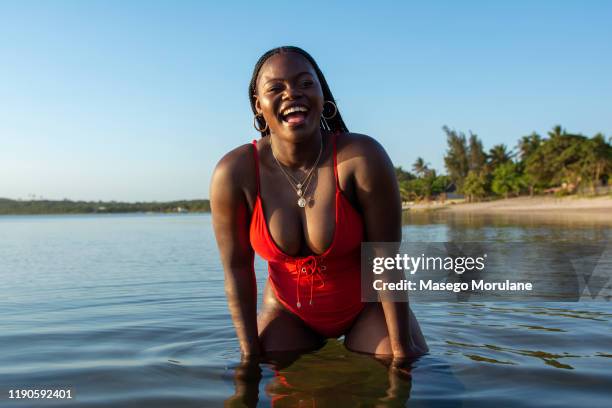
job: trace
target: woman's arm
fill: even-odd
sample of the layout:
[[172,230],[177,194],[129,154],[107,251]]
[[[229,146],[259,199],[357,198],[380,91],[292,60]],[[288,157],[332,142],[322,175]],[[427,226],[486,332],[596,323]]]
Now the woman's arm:
[[[353,172],[355,179],[355,188],[365,222],[366,241],[373,242],[401,242],[401,200],[393,166],[383,147],[376,141],[370,137],[362,135],[356,135],[350,151]],[[407,356],[410,352],[406,346],[410,344],[409,321],[409,308],[407,302],[396,302],[389,300],[381,299],[391,345],[394,357],[402,358]],[[395,256],[394,253],[387,256]]]
[[260,354],[257,325],[257,297],[256,280],[254,270],[254,255],[249,239],[249,231],[250,213],[243,188],[246,174],[240,167],[245,165],[244,154],[246,153],[243,148],[238,148],[223,157],[216,167],[211,181],[210,198],[213,226],[224,271],[225,281],[225,290],[231,315],[233,320],[243,356],[248,357]]

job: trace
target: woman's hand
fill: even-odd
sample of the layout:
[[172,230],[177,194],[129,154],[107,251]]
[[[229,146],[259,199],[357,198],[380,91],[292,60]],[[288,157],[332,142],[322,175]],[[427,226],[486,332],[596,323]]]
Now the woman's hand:
[[393,358],[389,368],[392,371],[396,372],[400,377],[407,378],[411,378],[411,371],[413,362],[420,357],[428,352],[427,346],[421,346],[415,343],[411,337],[407,348],[400,346],[393,349]]
[[393,374],[404,380],[410,380],[412,377],[411,373],[412,369],[412,364],[415,359],[413,358],[396,358],[394,357],[389,367],[390,374]]
[[225,401],[225,407],[256,407],[258,402],[259,384],[262,377],[262,373],[259,358],[255,357],[247,357],[243,355],[240,363],[235,369],[234,375],[235,393]]
[[258,338],[250,343],[244,342],[246,343],[241,343],[241,362],[254,361],[260,361],[263,357],[263,349],[260,343]]
[[396,344],[393,348],[393,360],[401,361],[406,360],[414,360],[419,357],[427,353],[429,350],[424,341],[419,343],[415,342],[412,335],[409,335],[409,339],[407,347],[401,344]]

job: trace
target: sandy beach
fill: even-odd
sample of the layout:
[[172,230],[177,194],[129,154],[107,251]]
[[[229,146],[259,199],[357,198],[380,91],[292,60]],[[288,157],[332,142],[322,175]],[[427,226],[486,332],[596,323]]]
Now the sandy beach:
[[607,196],[591,197],[574,196],[562,197],[544,197],[540,196],[532,197],[520,197],[483,202],[470,203],[460,202],[447,202],[443,204],[436,202],[415,204],[409,207],[409,211],[419,211],[436,210],[455,213],[498,213],[531,212],[572,212],[606,214],[612,218],[612,196],[606,195]]
[[527,211],[531,212],[550,211],[569,211],[592,212],[603,213],[608,212],[612,217],[612,195],[597,197],[581,197],[577,196],[561,197],[522,197],[503,199],[487,202],[454,204],[445,207],[443,211],[460,212],[520,212]]

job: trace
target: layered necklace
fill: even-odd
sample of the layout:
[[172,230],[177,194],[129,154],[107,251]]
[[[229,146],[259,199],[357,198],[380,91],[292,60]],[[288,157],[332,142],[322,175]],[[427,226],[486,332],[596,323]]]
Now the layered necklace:
[[281,171],[285,176],[295,191],[298,197],[297,201],[297,205],[302,208],[306,207],[307,201],[304,195],[305,195],[312,179],[313,178],[314,170],[317,166],[320,160],[322,154],[323,148],[323,139],[321,135],[321,141],[320,150],[318,156],[313,165],[307,172],[304,178],[300,181],[293,177],[284,167],[279,161],[274,153],[274,149],[272,145],[272,139],[270,139],[270,143],[272,154],[274,159]]

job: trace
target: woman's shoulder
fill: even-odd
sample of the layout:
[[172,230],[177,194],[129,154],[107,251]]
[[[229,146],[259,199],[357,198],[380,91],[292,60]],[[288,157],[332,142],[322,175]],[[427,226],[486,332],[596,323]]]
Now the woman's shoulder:
[[381,144],[373,137],[365,134],[346,132],[347,133],[342,133],[337,142],[337,152],[339,160],[349,160],[357,162],[365,162],[378,161],[377,159],[388,157]]
[[[342,172],[352,178],[356,191],[362,191],[359,198],[360,208],[370,208],[372,203],[377,203],[376,195],[392,197],[395,177],[393,165],[384,148],[375,138],[364,134],[350,133],[345,133],[338,140],[337,162],[339,168],[343,168]],[[371,192],[378,192],[372,196]]]
[[252,144],[248,143],[239,146],[226,153],[218,162],[215,167],[213,175],[213,183],[229,183],[236,187],[244,187],[244,184],[250,184],[251,178],[254,178],[256,164]]

